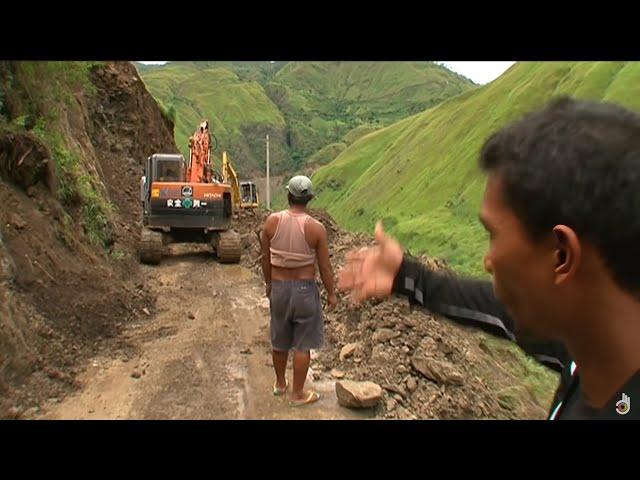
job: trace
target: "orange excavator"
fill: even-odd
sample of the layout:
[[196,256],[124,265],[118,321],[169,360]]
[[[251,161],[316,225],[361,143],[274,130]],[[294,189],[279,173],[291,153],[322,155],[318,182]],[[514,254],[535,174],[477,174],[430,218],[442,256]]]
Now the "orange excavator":
[[158,264],[165,253],[167,245],[173,243],[207,243],[211,245],[219,260],[224,263],[239,263],[241,255],[241,246],[240,237],[231,227],[234,210],[234,199],[237,187],[224,181],[222,175],[216,174],[211,163],[211,137],[206,119],[201,124],[189,142],[190,151],[188,163],[180,154],[154,154],[148,158],[145,166],[144,175],[141,179],[141,199],[143,211],[141,239],[139,251],[141,261],[145,263]]

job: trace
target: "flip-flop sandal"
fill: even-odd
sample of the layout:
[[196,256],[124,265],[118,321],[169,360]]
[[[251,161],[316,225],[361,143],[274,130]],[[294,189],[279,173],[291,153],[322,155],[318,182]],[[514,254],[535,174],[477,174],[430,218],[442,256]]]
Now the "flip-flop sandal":
[[287,390],[289,385],[287,379],[285,385],[284,389],[281,389],[277,387],[277,383],[278,382],[274,383],[273,390],[273,395],[276,396],[280,396],[286,393]]
[[320,394],[317,394],[319,393],[313,391],[309,391],[307,398],[301,401],[290,401],[289,404],[290,407],[297,407],[317,402],[320,398]]

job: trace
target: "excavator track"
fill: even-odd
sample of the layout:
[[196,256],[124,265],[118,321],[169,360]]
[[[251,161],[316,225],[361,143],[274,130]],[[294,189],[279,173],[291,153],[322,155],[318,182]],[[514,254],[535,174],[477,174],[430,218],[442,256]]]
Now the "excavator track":
[[221,263],[240,263],[242,248],[240,235],[236,232],[232,230],[228,231],[220,232],[217,235],[217,243],[215,246],[217,257]]
[[160,262],[164,252],[164,246],[161,232],[157,232],[148,228],[143,228],[141,234],[140,250],[139,251],[141,262],[156,265]]

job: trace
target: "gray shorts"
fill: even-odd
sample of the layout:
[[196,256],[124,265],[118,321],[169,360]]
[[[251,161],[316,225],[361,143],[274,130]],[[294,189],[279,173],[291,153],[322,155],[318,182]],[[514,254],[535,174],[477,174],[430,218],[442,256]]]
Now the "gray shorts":
[[321,348],[324,341],[322,305],[318,288],[314,280],[297,280],[283,281],[273,280],[270,301],[271,323],[270,321],[272,349],[279,351],[287,351],[291,349],[298,351],[307,351]]

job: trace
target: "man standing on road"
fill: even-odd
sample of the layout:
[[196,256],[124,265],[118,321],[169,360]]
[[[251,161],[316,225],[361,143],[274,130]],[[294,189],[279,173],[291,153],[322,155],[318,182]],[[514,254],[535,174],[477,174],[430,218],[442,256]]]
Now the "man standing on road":
[[316,283],[316,271],[315,264],[317,259],[321,278],[328,295],[328,303],[330,310],[336,307],[337,299],[334,289],[334,279],[329,254],[326,229],[322,224],[308,215],[306,206],[313,197],[312,181],[304,176],[295,176],[287,184],[289,209],[271,214],[266,220],[261,234],[262,266],[266,287],[266,294],[270,302],[272,351],[276,380],[273,390],[274,395],[283,395],[288,387],[285,374],[289,351],[293,349],[293,387],[290,406],[298,406],[316,402],[320,397],[318,392],[303,390],[310,362],[310,350],[321,348],[324,338],[324,322],[319,292]]
[[522,349],[541,362],[561,372],[561,381],[549,412],[549,419],[640,419],[640,279],[640,115],[611,104],[563,99],[497,132],[484,144],[479,165],[489,174],[479,219],[489,233],[489,248],[483,263],[493,278],[493,287],[490,282],[453,277],[430,269],[404,254],[400,244],[384,234],[381,224],[376,227],[376,247],[352,253],[340,274],[339,287],[350,291],[357,301],[396,294],[407,296],[410,301],[462,323],[470,324],[517,342]]

